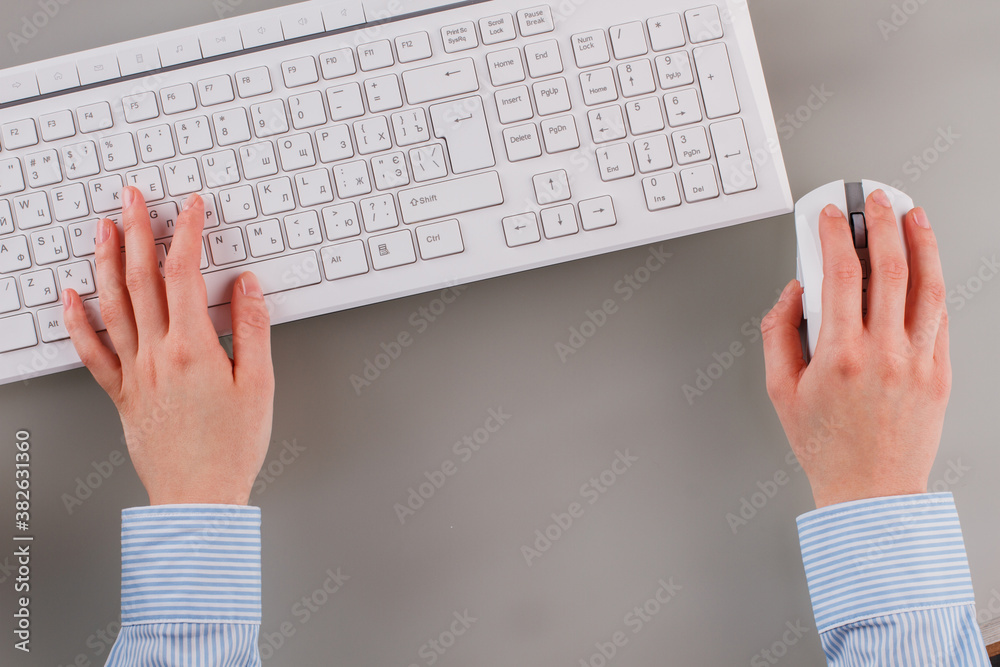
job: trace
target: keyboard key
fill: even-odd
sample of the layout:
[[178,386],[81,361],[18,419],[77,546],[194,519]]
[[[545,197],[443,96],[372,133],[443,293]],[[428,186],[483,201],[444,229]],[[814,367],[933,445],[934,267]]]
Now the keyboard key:
[[514,26],[514,21],[512,15],[508,13],[479,19],[479,26],[483,44],[490,45],[515,39],[517,35]]
[[167,191],[171,196],[178,197],[202,190],[202,182],[196,158],[189,158],[169,163],[164,165]]
[[524,49],[530,75],[534,78],[542,77],[563,72],[563,67],[557,40],[549,40],[528,45]]
[[363,159],[334,167],[334,178],[339,196],[344,198],[371,193],[372,188],[367,169],[367,164]]
[[739,113],[740,109],[726,44],[719,43],[695,49],[694,54],[707,116],[712,119]]
[[284,83],[287,88],[293,88],[315,83],[319,80],[315,59],[311,56],[306,56],[283,62],[281,67]]
[[49,142],[70,137],[76,134],[76,131],[72,112],[68,110],[62,110],[50,114],[42,115],[39,120],[42,139]]
[[160,91],[160,100],[163,113],[169,115],[183,112],[195,109],[197,105],[196,102],[194,88],[191,83],[185,83],[165,88]]
[[649,33],[650,43],[653,51],[662,51],[683,46],[686,44],[680,14],[675,13],[651,18],[647,21],[647,28]]
[[659,175],[643,178],[642,183],[647,209],[652,212],[681,205],[681,198],[675,174],[667,172]]
[[159,168],[155,166],[140,169],[135,171],[127,172],[125,179],[126,184],[139,189],[147,203],[157,201],[163,199],[165,195],[160,174]]
[[247,256],[241,230],[238,226],[226,228],[208,235],[208,241],[213,263],[218,266],[246,260]]
[[650,61],[644,59],[618,65],[618,71],[623,97],[630,97],[655,92],[656,85]]
[[685,16],[692,43],[699,43],[723,37],[723,27],[717,6],[711,5],[686,11]]
[[603,30],[595,30],[573,35],[571,39],[575,58],[578,67],[583,68],[609,62],[610,58],[606,36]]
[[11,236],[0,240],[0,274],[7,274],[31,267],[31,262],[28,247],[28,242],[25,236]]
[[578,233],[579,229],[577,220],[575,207],[571,204],[564,205],[541,210],[542,227],[546,238],[553,239]]
[[0,279],[0,313],[7,313],[19,310],[21,306],[14,277]]
[[618,93],[612,68],[602,68],[597,70],[582,73],[579,75],[585,103],[589,106],[613,101],[618,99]]
[[468,57],[458,60],[406,71],[402,76],[407,99],[410,105],[420,104],[456,95],[474,92],[480,88],[473,60]]
[[540,233],[538,228],[536,215],[532,212],[519,215],[506,217],[502,221],[507,246],[512,248],[524,245],[538,242],[540,239]]
[[42,191],[14,198],[13,203],[18,229],[25,230],[40,227],[50,224],[52,220],[46,193]]
[[325,27],[327,31],[332,31],[363,24],[366,22],[365,11],[361,0],[342,0],[331,6],[323,8],[322,13]]
[[36,188],[54,184],[62,181],[62,175],[59,165],[57,150],[52,149],[27,155],[25,159],[25,163],[29,185]]
[[229,75],[221,75],[198,81],[198,91],[199,97],[203,106],[212,106],[233,101],[235,98],[232,81]]
[[33,72],[22,72],[16,74],[0,77],[0,103],[8,103],[36,96],[39,94],[38,80]]
[[487,64],[493,86],[500,86],[523,81],[525,76],[520,49],[512,48],[491,53],[487,57]]
[[[240,172],[237,164],[236,155],[232,149],[228,149],[204,155],[201,159],[208,187],[214,188],[239,182],[240,178]],[[243,162],[245,176],[249,179],[270,175],[277,173],[277,168],[270,142],[239,147],[240,155]],[[269,156],[266,167],[263,163],[263,156]]]
[[287,132],[289,128],[287,117],[283,101],[279,99],[256,104],[250,106],[252,123],[257,137],[263,138]]
[[278,151],[283,171],[292,171],[316,165],[316,158],[312,146],[311,136],[307,132],[286,137],[278,141]]
[[353,124],[355,136],[357,141],[357,149],[359,154],[364,155],[384,150],[391,148],[391,142],[387,119],[383,116],[378,116],[357,121]]
[[284,217],[284,224],[289,248],[298,249],[322,243],[323,239],[317,212],[309,210]]
[[518,11],[517,16],[518,23],[521,34],[525,37],[552,31],[554,30],[554,24],[550,8],[547,4],[534,7]]
[[551,154],[579,148],[580,142],[574,117],[568,115],[552,119],[542,120],[541,125],[541,132],[544,139],[546,151]]
[[365,80],[365,90],[369,109],[373,114],[402,107],[403,103],[398,81],[395,74]]
[[209,58],[239,51],[244,48],[239,28],[232,25],[217,27],[208,24],[200,31],[199,40],[203,56]]
[[300,173],[295,175],[295,184],[300,206],[313,206],[333,201],[334,197],[330,172],[326,169],[317,169],[307,172]]
[[178,206],[173,202],[167,202],[149,207],[148,215],[149,215],[153,237],[157,240],[172,237],[175,231],[178,212]]
[[84,86],[121,77],[118,59],[114,53],[101,52],[95,55],[85,56],[77,60],[77,67],[80,77],[81,84]]
[[478,41],[474,22],[468,21],[462,23],[443,27],[441,30],[441,35],[446,53],[451,53],[471,49],[478,46]]
[[60,305],[55,307],[38,310],[38,322],[42,341],[47,343],[69,338],[63,319],[63,307]]
[[251,140],[250,129],[245,110],[241,108],[235,108],[225,111],[215,112],[212,117],[216,137],[220,146],[226,146]]
[[634,140],[634,145],[639,171],[643,173],[648,173],[672,167],[672,161],[667,137],[663,135],[658,135]]
[[529,92],[527,86],[516,86],[495,93],[495,99],[501,123],[511,123],[530,119],[534,115],[529,97]]
[[19,158],[12,158],[0,160],[0,196],[25,190],[24,178]]
[[38,343],[33,318],[30,312],[0,319],[0,352],[7,352],[33,346]]
[[393,189],[408,185],[410,181],[403,153],[396,152],[375,157],[371,159],[372,171],[376,188],[380,190]]
[[424,32],[418,32],[396,37],[395,41],[397,57],[400,63],[408,63],[428,58],[432,56],[432,50],[428,33]]
[[572,197],[567,173],[563,169],[534,175],[532,179],[536,200],[539,205],[544,205],[567,200]]
[[430,136],[425,111],[421,108],[417,108],[392,114],[391,121],[396,145],[402,147],[429,140]]
[[689,58],[685,50],[667,55],[657,56],[654,61],[656,66],[660,87],[666,90],[693,83],[694,79]]
[[755,189],[757,185],[753,164],[742,119],[736,118],[711,125],[710,130],[721,177],[723,192],[728,195]]
[[588,231],[613,226],[617,223],[617,221],[612,198],[608,195],[581,201],[579,205],[581,224],[584,230]]
[[258,182],[256,187],[260,204],[261,214],[268,216],[293,210],[295,206],[290,177],[283,176],[274,179]]
[[350,75],[357,72],[353,51],[350,47],[337,50],[324,53],[319,56],[321,69],[323,78],[328,80]]
[[629,144],[625,143],[619,143],[597,149],[598,165],[602,180],[609,181],[630,177],[635,174],[635,168],[632,159]]
[[534,123],[525,124],[504,129],[503,134],[508,160],[514,162],[539,157],[542,153],[538,132]]
[[629,102],[625,105],[629,123],[632,134],[639,135],[664,130],[664,121],[658,97],[649,97]]
[[317,90],[299,95],[291,96],[289,100],[289,109],[291,114],[293,127],[298,130],[314,127],[326,123],[327,119],[322,93]]
[[362,71],[370,71],[392,66],[394,63],[391,44],[388,40],[381,40],[357,46],[359,60]]
[[71,248],[74,256],[79,257],[83,257],[95,254],[95,239],[97,220],[94,219],[83,222],[73,224],[69,226]]
[[498,172],[491,171],[449,181],[444,181],[400,191],[398,195],[403,221],[408,224],[452,216],[465,212],[495,206],[504,202]]
[[327,239],[333,241],[360,235],[360,226],[355,205],[352,201],[323,208],[322,213]]
[[331,120],[338,121],[365,115],[365,111],[362,99],[360,86],[356,81],[326,89],[330,106]]
[[250,252],[253,257],[258,258],[283,252],[285,248],[279,223],[275,218],[249,224],[246,229]]
[[379,196],[363,199],[359,204],[365,229],[369,233],[395,228],[400,224],[392,195],[379,195]]
[[255,201],[253,187],[246,185],[220,191],[220,196],[222,219],[227,223],[239,222],[252,219],[257,217],[257,209]]
[[55,219],[62,222],[77,219],[85,216],[90,213],[88,206],[86,190],[82,183],[75,183],[64,187],[56,188],[51,191],[52,199],[52,211]]
[[36,232],[31,235],[31,245],[36,265],[46,265],[69,259],[69,251],[63,228],[56,227],[42,231]]
[[9,201],[5,200],[0,200],[0,235],[4,235],[12,233],[14,229],[13,213],[11,209]]
[[[96,146],[92,141],[86,141],[76,144],[68,145],[61,148],[65,174],[68,178],[72,179],[95,175],[100,171]],[[0,194],[3,194],[2,188]]]
[[320,161],[326,163],[349,158],[354,156],[354,151],[349,129],[347,125],[338,125],[316,131],[315,135]]
[[[235,282],[244,271],[253,271],[260,284],[263,294],[267,295],[319,283],[321,279],[314,250],[294,254],[242,265],[229,269],[202,274],[207,287],[208,307],[230,303]],[[240,232],[237,227],[231,231]]]
[[681,171],[681,181],[683,185],[685,199],[690,203],[718,197],[719,193],[714,167],[710,164],[705,164]]
[[283,15],[281,21],[284,39],[290,40],[305,36],[321,33],[325,31],[322,13],[318,7],[298,6]]
[[77,110],[78,124],[81,132],[87,133],[107,129],[113,127],[113,119],[110,105],[106,102],[100,102],[82,107]]
[[664,98],[668,121],[671,127],[677,127],[702,121],[702,114],[696,89],[689,89],[672,93],[667,93]]
[[415,230],[421,257],[425,260],[435,259],[460,253],[464,251],[464,245],[458,220],[452,219],[419,227]]
[[435,137],[445,140],[450,158],[453,173],[458,174],[494,166],[495,160],[484,108],[481,97],[475,96],[433,105],[429,108]]
[[3,124],[0,128],[2,131],[2,139],[3,147],[8,150],[14,150],[38,144],[38,138],[35,123],[33,119],[30,118]]
[[284,38],[281,23],[270,18],[255,18],[251,15],[249,19],[241,23],[240,30],[242,41],[245,49],[281,42]]
[[134,123],[155,118],[159,115],[155,93],[151,92],[145,92],[137,94],[123,97],[123,109],[126,120],[130,123]]
[[88,185],[91,200],[95,213],[105,213],[121,209],[120,193],[123,186],[123,180],[121,174],[112,174],[107,176],[89,181]]
[[707,136],[704,128],[699,126],[676,132],[672,135],[673,144],[678,164],[682,165],[705,160],[711,157]]
[[132,133],[126,133],[105,137],[100,142],[100,150],[105,170],[110,171],[134,166],[138,164],[138,158]]
[[367,273],[369,269],[363,241],[359,240],[321,248],[321,256],[326,279],[330,281]]
[[63,91],[80,85],[79,74],[75,62],[58,62],[54,65],[42,68],[37,71],[38,87],[41,94]]
[[409,150],[410,161],[413,171],[414,181],[421,182],[443,177],[447,175],[446,160],[444,156],[444,150],[441,144],[431,144]]
[[96,284],[93,277],[92,268],[90,262],[86,260],[60,266],[57,271],[60,286],[60,290],[69,289],[74,289],[79,295],[84,296],[94,293],[96,290]]
[[616,58],[621,60],[646,54],[647,50],[643,27],[641,22],[636,21],[611,27],[609,33],[611,37],[612,47]]
[[199,40],[196,35],[183,33],[179,36],[175,35],[160,39],[157,44],[160,60],[163,67],[169,67],[198,60],[203,57]]
[[396,232],[370,237],[368,241],[372,259],[372,265],[375,270],[383,270],[417,262],[411,234],[407,228]]
[[32,307],[54,302],[58,300],[58,294],[54,274],[50,268],[37,271],[21,274],[19,278],[25,307]]
[[[208,120],[204,115],[189,119],[175,122],[175,128],[179,151],[184,155],[211,149],[213,145],[211,132]],[[241,109],[239,113],[244,113]]]
[[605,107],[588,111],[588,118],[594,143],[601,143],[626,137],[625,123],[620,106],[616,105]]
[[272,85],[269,70],[265,65],[236,73],[236,80],[237,90],[241,98],[247,98],[272,92]]
[[568,111],[572,108],[567,83],[564,78],[559,77],[541,82],[536,82],[532,85],[535,100],[535,104],[538,114],[542,116]]

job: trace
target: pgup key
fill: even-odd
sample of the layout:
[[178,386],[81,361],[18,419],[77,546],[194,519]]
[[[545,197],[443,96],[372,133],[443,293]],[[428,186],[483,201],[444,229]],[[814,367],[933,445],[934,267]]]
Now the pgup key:
[[445,139],[451,160],[453,173],[458,174],[469,172],[495,165],[495,159],[486,119],[482,98],[477,95],[444,103],[432,105],[430,109],[435,138]]

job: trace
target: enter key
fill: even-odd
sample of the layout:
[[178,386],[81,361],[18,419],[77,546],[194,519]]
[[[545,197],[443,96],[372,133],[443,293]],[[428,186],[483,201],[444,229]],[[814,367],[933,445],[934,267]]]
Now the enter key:
[[437,138],[445,140],[451,161],[453,173],[460,174],[495,166],[495,157],[487,124],[482,98],[478,96],[469,97],[430,106],[431,117],[434,134]]

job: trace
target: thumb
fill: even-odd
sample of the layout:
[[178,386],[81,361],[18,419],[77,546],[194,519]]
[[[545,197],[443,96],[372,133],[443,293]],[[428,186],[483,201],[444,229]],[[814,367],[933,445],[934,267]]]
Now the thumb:
[[806,366],[802,351],[799,327],[802,317],[801,288],[797,281],[792,280],[784,289],[778,302],[764,319],[761,326],[762,332],[768,392],[773,400],[778,396],[793,390],[802,371]]
[[235,383],[256,386],[271,386],[273,382],[273,369],[271,359],[270,336],[270,320],[260,283],[251,271],[242,273],[234,285],[231,306],[233,337],[233,352]]

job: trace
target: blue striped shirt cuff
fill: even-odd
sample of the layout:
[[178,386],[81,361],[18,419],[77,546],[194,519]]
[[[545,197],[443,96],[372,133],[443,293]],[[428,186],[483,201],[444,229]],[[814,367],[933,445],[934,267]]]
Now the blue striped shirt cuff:
[[247,506],[190,504],[186,505],[164,505],[124,509],[122,513],[122,590],[122,625],[170,622],[212,623],[217,622],[259,624],[261,619],[260,532],[260,508]]
[[974,604],[973,588],[957,511],[951,493],[934,493],[853,501],[819,509],[798,517],[797,523],[806,575],[818,630],[822,633],[846,624],[893,613]]

